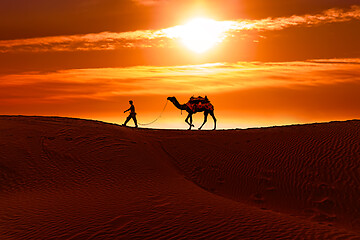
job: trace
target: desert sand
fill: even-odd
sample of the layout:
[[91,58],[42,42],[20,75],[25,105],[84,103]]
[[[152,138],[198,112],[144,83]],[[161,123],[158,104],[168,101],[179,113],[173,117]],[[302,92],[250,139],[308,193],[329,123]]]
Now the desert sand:
[[204,131],[138,129],[95,121],[69,118],[52,117],[0,116],[0,239],[225,239],[360,239],[360,120],[251,129]]

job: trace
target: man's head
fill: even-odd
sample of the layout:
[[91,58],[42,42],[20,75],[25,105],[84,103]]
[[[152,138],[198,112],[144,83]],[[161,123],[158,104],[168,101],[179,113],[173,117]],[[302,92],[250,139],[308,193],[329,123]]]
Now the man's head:
[[131,101],[130,99],[129,104],[131,104],[132,106],[133,102],[132,99]]

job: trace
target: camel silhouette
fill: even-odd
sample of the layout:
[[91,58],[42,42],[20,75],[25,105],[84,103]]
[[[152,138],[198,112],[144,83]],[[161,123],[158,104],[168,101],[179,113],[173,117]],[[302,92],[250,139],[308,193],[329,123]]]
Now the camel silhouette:
[[[192,120],[192,115],[197,112],[204,112],[204,120],[203,124],[197,129],[201,130],[201,129],[207,121],[207,117],[209,113],[212,117],[214,121],[214,126],[213,130],[217,129],[216,128],[216,121],[217,121],[214,115],[214,109],[213,105],[209,102],[205,104],[199,104],[197,105],[195,110],[190,108],[188,104],[180,104],[176,98],[174,97],[169,97],[166,99],[173,103],[175,107],[181,110],[184,110],[188,112],[188,116],[186,117],[185,121],[189,126],[189,131],[190,129],[195,126],[192,124],[193,118]],[[188,121],[190,118],[190,122]]]

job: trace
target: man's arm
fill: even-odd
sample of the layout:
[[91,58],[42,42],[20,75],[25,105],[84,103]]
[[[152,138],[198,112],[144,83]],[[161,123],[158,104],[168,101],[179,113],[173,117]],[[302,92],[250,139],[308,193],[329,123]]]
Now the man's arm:
[[125,113],[130,110],[131,110],[131,106],[130,108],[124,111],[124,113]]

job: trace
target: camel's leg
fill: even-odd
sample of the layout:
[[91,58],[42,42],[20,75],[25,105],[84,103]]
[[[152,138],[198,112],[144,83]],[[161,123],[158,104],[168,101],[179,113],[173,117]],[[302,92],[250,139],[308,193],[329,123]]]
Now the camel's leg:
[[192,114],[190,116],[190,124],[193,128],[195,126],[192,124],[193,122]]
[[190,115],[189,113],[185,120],[186,123],[190,125],[190,123],[188,121],[189,117],[190,119]]
[[[191,127],[195,126],[192,124],[192,115],[190,112],[185,120],[185,122],[189,125],[189,129],[187,130],[191,130]],[[187,120],[190,118],[191,119],[191,123]]]
[[210,114],[212,117],[214,121],[214,129],[213,130],[217,129],[216,128],[216,123],[217,119],[215,118],[214,111],[211,111]]
[[204,111],[204,121],[203,123],[199,128],[200,131],[201,129],[207,121],[208,112],[206,111]]

